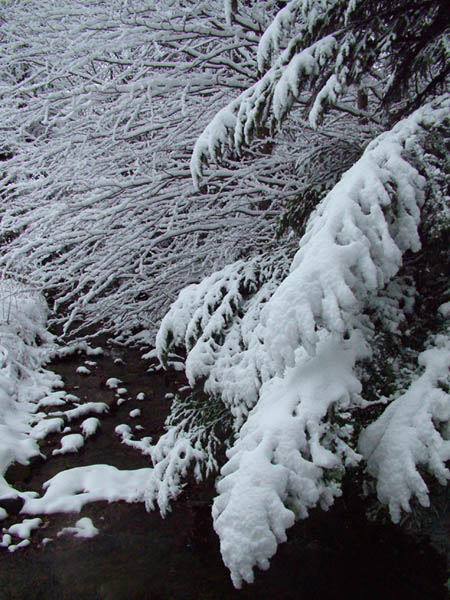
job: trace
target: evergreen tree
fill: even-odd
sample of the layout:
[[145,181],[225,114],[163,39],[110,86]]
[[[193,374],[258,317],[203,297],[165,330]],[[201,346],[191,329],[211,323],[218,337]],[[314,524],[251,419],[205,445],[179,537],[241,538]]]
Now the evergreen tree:
[[[302,209],[290,209],[287,219],[303,234],[289,270],[278,252],[234,264],[182,292],[162,322],[156,345],[162,361],[171,350],[182,347],[187,354],[185,367],[191,386],[200,386],[231,423],[235,432],[217,483],[218,495],[213,506],[214,527],[220,538],[222,555],[236,586],[253,581],[254,566],[265,569],[290,526],[317,504],[327,509],[340,494],[345,470],[364,465],[368,483],[373,476],[379,501],[388,506],[393,520],[399,522],[401,511],[410,511],[413,497],[426,507],[430,503],[425,471],[445,486],[450,477],[449,396],[450,344],[448,318],[450,312],[448,278],[449,170],[448,19],[443,2],[380,2],[329,0],[292,0],[278,14],[262,36],[258,49],[259,80],[217,113],[197,141],[190,164],[194,182],[199,187],[206,163],[241,154],[256,136],[275,129],[293,113],[306,127],[326,129],[333,119],[352,116],[353,126],[378,133],[348,170],[344,169],[352,153],[346,151],[340,168],[318,188],[316,176],[327,169],[326,161],[313,172],[307,160],[297,157],[301,190],[296,199],[309,203],[302,216],[311,213],[305,228],[297,222]],[[263,278],[241,278],[260,261],[266,265]],[[205,460],[206,452],[192,459],[198,463]],[[303,121],[298,111],[306,112],[308,122]]]

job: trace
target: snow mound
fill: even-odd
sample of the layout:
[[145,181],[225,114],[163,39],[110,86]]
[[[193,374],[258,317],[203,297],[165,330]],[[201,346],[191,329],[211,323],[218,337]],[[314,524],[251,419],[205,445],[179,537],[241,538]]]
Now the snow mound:
[[87,402],[80,405],[73,409],[68,410],[63,412],[54,412],[50,414],[53,416],[64,416],[69,421],[79,418],[91,413],[102,414],[108,411],[108,404],[101,402]]
[[77,367],[76,372],[78,374],[86,375],[90,375],[91,374],[91,370],[87,368],[88,367],[82,365],[82,366]]
[[98,418],[94,417],[92,417],[85,419],[81,424],[81,428],[82,432],[85,437],[89,437],[95,434],[100,426],[100,422]]
[[99,531],[93,524],[92,520],[88,517],[83,517],[77,521],[74,527],[67,527],[58,532],[57,537],[67,534],[72,534],[78,538],[91,538],[97,535]]
[[30,433],[31,437],[36,440],[40,440],[44,439],[51,433],[57,432],[61,432],[64,426],[64,419],[57,417],[53,418],[40,420],[36,425],[34,425]]
[[45,494],[40,498],[34,498],[28,495],[21,512],[25,514],[42,514],[79,512],[87,503],[99,501],[117,502],[121,500],[129,503],[142,502],[144,498],[145,489],[152,471],[151,467],[130,471],[122,471],[110,465],[92,465],[90,466],[78,467],[60,472],[44,484]]
[[116,378],[109,378],[105,383],[106,387],[107,387],[110,389],[116,389],[122,382],[120,379]]
[[84,444],[84,437],[80,434],[69,434],[61,438],[61,448],[53,450],[52,454],[55,455],[59,454],[76,453]]
[[37,517],[32,519],[24,519],[23,523],[18,523],[11,526],[7,529],[7,533],[21,538],[26,539],[30,537],[33,530],[38,528],[42,523],[42,519]]

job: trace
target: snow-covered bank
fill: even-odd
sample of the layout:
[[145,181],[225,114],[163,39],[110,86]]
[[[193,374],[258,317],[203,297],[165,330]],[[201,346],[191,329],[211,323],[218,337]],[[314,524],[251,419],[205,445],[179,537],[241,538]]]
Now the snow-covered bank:
[[32,434],[35,426],[38,430],[45,414],[38,411],[39,405],[54,389],[63,386],[59,376],[45,369],[44,366],[54,354],[57,348],[54,337],[46,330],[48,310],[44,297],[21,283],[10,279],[5,279],[0,282],[0,498],[16,497],[19,493],[6,482],[4,475],[9,466],[15,462],[27,464],[30,458],[40,454],[37,439],[41,436]]

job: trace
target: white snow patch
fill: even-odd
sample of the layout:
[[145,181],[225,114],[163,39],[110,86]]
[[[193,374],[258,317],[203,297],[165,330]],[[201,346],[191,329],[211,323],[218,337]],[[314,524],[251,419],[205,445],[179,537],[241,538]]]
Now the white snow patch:
[[29,546],[31,542],[30,541],[29,539],[24,539],[19,543],[15,545],[9,545],[8,547],[8,551],[10,552],[14,552],[18,549],[23,548]]
[[84,420],[81,424],[81,429],[84,436],[87,437],[94,435],[97,431],[100,426],[100,422],[98,418],[94,417],[90,417],[90,418]]
[[67,402],[70,402],[75,403],[79,401],[81,399],[77,396],[72,394],[66,394],[66,396],[65,397]]
[[74,527],[66,527],[57,533],[57,537],[67,534],[72,534],[78,538],[91,538],[97,535],[99,531],[94,525],[92,521],[89,517],[83,517],[77,521]]
[[131,418],[135,418],[141,415],[141,410],[139,409],[134,409],[130,411],[129,415]]
[[25,539],[30,537],[33,530],[38,528],[42,523],[42,519],[37,517],[32,519],[25,519],[22,523],[18,523],[11,526],[7,529],[7,533],[21,538]]
[[115,429],[115,433],[121,437],[122,443],[138,450],[145,455],[150,455],[152,450],[151,441],[152,437],[145,437],[140,440],[134,440],[132,431],[130,426],[126,424],[120,424]]
[[75,342],[62,348],[58,349],[56,355],[62,357],[70,355],[76,352],[80,353],[83,352],[88,356],[98,356],[104,353],[103,348],[99,347],[92,348],[87,342],[83,341],[81,342]]
[[450,317],[450,302],[446,302],[440,306],[438,310],[442,315],[444,318]]
[[80,405],[73,409],[68,410],[63,412],[54,412],[50,414],[53,416],[65,416],[68,421],[84,416],[90,413],[102,414],[103,413],[108,412],[108,404],[101,402],[89,402]]
[[42,408],[65,405],[67,402],[67,395],[65,391],[57,391],[51,393],[47,395],[38,402],[38,408]]
[[86,375],[90,375],[91,373],[91,371],[86,367],[82,365],[82,366],[77,367],[76,372],[76,373]]
[[122,382],[120,379],[116,378],[110,378],[106,381],[105,385],[110,389],[116,389]]
[[80,434],[70,434],[61,438],[61,448],[53,450],[52,455],[71,453],[76,453],[84,444],[84,437]]
[[48,543],[53,541],[53,539],[51,538],[46,537],[42,539],[41,544],[44,546],[46,546]]
[[144,501],[145,488],[152,471],[151,467],[128,471],[122,471],[110,465],[92,465],[90,466],[78,467],[60,472],[44,484],[45,494],[40,498],[32,498],[27,496],[21,512],[25,514],[47,514],[59,512],[79,512],[87,503],[99,501],[117,502],[121,500],[131,503]]
[[57,417],[53,418],[40,420],[36,425],[34,425],[30,433],[31,437],[36,440],[41,440],[47,437],[51,433],[57,432],[61,432],[63,428],[64,424],[64,419]]

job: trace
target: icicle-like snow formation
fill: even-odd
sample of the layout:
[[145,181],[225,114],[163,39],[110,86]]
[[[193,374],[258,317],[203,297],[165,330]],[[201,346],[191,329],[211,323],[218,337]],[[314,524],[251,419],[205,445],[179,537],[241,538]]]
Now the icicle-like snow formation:
[[448,392],[450,385],[450,336],[441,334],[435,338],[434,345],[419,355],[418,363],[424,368],[423,374],[414,381],[406,392],[390,404],[379,418],[365,429],[360,437],[359,448],[367,463],[368,472],[376,478],[378,498],[383,504],[388,504],[392,520],[398,523],[402,510],[409,512],[411,496],[415,496],[423,506],[429,506],[428,489],[417,467],[424,468],[444,486],[450,479],[450,472],[445,463],[450,460],[450,396]]

